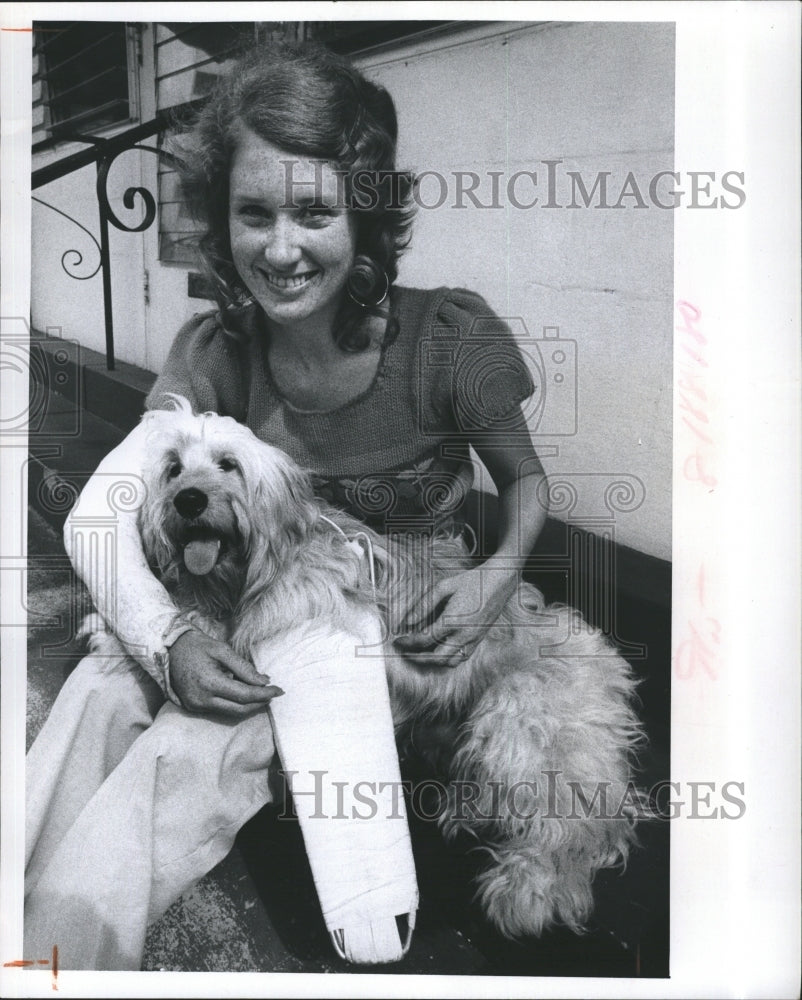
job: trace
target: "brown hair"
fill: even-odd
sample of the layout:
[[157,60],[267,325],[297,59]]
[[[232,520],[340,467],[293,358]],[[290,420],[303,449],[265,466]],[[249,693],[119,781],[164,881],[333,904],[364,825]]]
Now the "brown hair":
[[[393,100],[384,88],[369,81],[347,61],[316,43],[259,45],[245,53],[203,106],[191,127],[174,137],[172,145],[185,198],[194,216],[204,226],[198,248],[223,314],[232,317],[250,295],[233,265],[229,233],[229,174],[242,123],[266,141],[289,153],[325,160],[344,174],[347,203],[356,218],[356,260],[347,286],[364,307],[344,294],[334,335],[342,349],[356,351],[367,346],[368,338],[361,328],[364,317],[396,279],[398,257],[408,244],[412,215],[412,174],[395,170],[397,119]],[[375,179],[367,198],[358,196],[366,177]]]

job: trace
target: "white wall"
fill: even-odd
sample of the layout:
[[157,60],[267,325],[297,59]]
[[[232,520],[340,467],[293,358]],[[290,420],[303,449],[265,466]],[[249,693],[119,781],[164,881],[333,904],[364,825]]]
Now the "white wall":
[[[630,474],[645,483],[645,500],[637,510],[616,517],[616,537],[626,544],[666,559],[671,559],[671,406],[673,213],[650,205],[648,209],[561,208],[503,209],[455,208],[453,196],[439,209],[419,210],[411,248],[402,262],[400,281],[420,287],[460,285],[481,292],[500,315],[522,318],[531,336],[540,337],[543,326],[559,326],[561,337],[577,342],[578,432],[573,436],[537,438],[549,474],[571,474],[581,493],[572,517],[610,516],[598,494],[613,474]],[[537,24],[499,34],[505,26],[486,26],[476,40],[454,38],[430,52],[400,51],[362,61],[366,73],[389,88],[399,110],[400,166],[452,175],[454,171],[473,171],[483,176],[476,193],[483,205],[492,201],[486,170],[503,171],[500,203],[505,204],[505,180],[521,169],[538,173],[537,190],[520,181],[518,201],[547,200],[544,159],[561,159],[556,202],[567,206],[572,198],[565,170],[580,171],[590,187],[597,171],[611,171],[608,184],[614,204],[628,171],[647,181],[661,169],[673,170],[674,57],[672,24]],[[437,183],[428,179],[420,190],[427,205],[438,200]],[[548,445],[559,447],[557,457],[549,454]]]

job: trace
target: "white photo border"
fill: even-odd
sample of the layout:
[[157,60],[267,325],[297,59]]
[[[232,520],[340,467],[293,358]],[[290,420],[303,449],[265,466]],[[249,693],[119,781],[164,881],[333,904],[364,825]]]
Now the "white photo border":
[[[674,299],[695,309],[704,341],[715,448],[716,486],[703,489],[683,474],[693,439],[686,434],[677,380],[687,359],[675,330],[673,649],[675,654],[701,612],[720,625],[716,682],[699,672],[685,680],[672,679],[672,779],[743,782],[747,809],[739,821],[672,821],[670,978],[666,980],[181,973],[59,973],[57,995],[96,997],[406,996],[699,997],[798,996],[800,921],[800,668],[800,156],[799,127],[800,7],[794,3],[545,3],[485,4],[475,12],[493,20],[672,21],[676,23],[676,170],[743,171],[746,202],[737,212],[676,209]],[[2,270],[0,315],[3,325],[30,314],[30,34],[31,20],[64,17],[63,4],[5,4],[0,15],[0,98],[2,102]],[[0,965],[21,956],[26,630],[17,626],[24,603],[25,572],[11,570],[2,578],[2,857],[0,861]],[[464,4],[242,3],[225,6],[225,19],[340,19],[464,18],[474,12]],[[25,442],[0,441],[3,513],[0,556],[24,558],[15,526],[25,523]],[[69,18],[216,20],[223,10],[217,3],[120,3],[106,8],[78,2],[68,7]],[[0,967],[0,995],[11,997],[54,995],[50,973]],[[25,372],[3,370],[3,420],[28,406]],[[699,608],[699,568],[705,572],[705,607]],[[686,307],[676,307],[678,328],[687,320]]]

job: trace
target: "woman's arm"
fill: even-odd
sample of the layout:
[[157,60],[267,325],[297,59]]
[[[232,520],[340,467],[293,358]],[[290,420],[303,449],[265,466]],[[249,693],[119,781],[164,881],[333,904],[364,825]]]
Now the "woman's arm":
[[168,411],[152,411],[100,464],[65,521],[64,540],[66,551],[78,576],[83,580],[100,615],[130,653],[159,685],[169,699],[193,711],[221,711],[239,715],[269,701],[277,693],[259,673],[228,646],[210,638],[184,622],[170,596],[148,567],[138,527],[138,510],[145,497],[144,471],[153,432],[157,432],[159,421],[170,418]]
[[475,450],[490,474],[496,487],[499,499],[498,518],[498,539],[496,551],[483,565],[482,569],[501,573],[515,581],[539,538],[547,517],[547,501],[546,476],[532,443],[523,415],[519,407],[514,428],[509,425],[492,440],[475,446]]
[[496,620],[517,587],[521,571],[541,532],[547,516],[545,474],[534,448],[520,407],[514,424],[506,420],[503,430],[485,433],[475,449],[493,479],[499,495],[498,518],[498,543],[495,553],[480,566],[439,581],[406,623],[412,630],[428,617],[428,612],[441,607],[428,634],[409,634],[398,637],[395,644],[409,657],[423,663],[453,667],[457,666],[469,656]]
[[147,442],[155,421],[147,416],[117,447],[104,458],[86,485],[64,525],[64,545],[75,571],[85,584],[100,615],[130,653],[157,682],[171,700],[177,701],[168,676],[168,648],[188,626],[178,620],[178,612],[167,592],[148,567],[138,530],[137,513],[145,495],[143,472],[147,455]]

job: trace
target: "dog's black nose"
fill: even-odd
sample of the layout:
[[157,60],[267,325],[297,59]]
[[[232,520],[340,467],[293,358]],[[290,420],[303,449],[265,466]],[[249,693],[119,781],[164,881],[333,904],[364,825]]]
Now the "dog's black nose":
[[206,508],[208,504],[208,499],[207,495],[197,488],[188,488],[180,491],[174,498],[173,503],[179,514],[186,519],[192,519],[198,517]]

